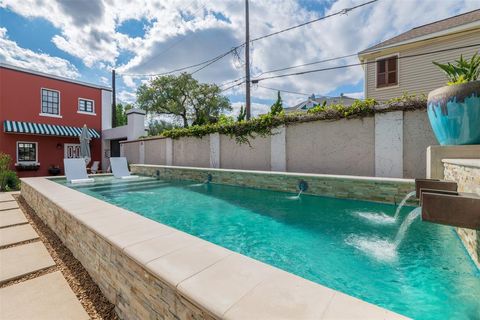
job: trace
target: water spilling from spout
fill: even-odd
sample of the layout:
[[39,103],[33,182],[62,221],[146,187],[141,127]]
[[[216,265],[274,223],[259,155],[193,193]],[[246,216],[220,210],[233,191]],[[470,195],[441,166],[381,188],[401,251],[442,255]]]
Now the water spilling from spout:
[[189,187],[199,187],[209,183],[209,180],[208,179],[206,180],[205,181],[201,183],[193,184],[189,185]]
[[395,221],[396,219],[397,221],[400,214],[401,210],[408,200],[416,194],[416,191],[411,191],[413,192],[408,193],[402,200],[398,206],[395,213],[394,217]]
[[414,221],[416,219],[420,216],[421,212],[421,207],[417,207],[409,213],[405,219],[402,223],[396,236],[394,242],[396,248],[400,245],[406,234],[406,233],[410,226]]
[[298,194],[295,196],[290,196],[286,198],[292,200],[296,200],[300,199],[301,193],[302,195],[303,190],[300,190]]
[[354,247],[368,255],[380,261],[389,262],[395,261],[397,258],[397,250],[404,239],[410,226],[421,214],[421,207],[418,207],[410,212],[400,226],[393,240],[383,239],[376,236],[365,236],[354,234],[352,234],[345,239],[345,243]]

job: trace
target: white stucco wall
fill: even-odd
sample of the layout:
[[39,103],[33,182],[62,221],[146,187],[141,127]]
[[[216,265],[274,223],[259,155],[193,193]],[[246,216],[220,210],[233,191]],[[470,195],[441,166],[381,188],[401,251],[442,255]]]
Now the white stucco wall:
[[438,143],[431,128],[426,110],[415,110],[417,111],[405,112],[404,114],[403,129],[403,177],[408,178],[426,178],[426,151],[428,146],[438,145]]
[[270,137],[262,138],[263,137],[249,138],[250,144],[240,144],[236,142],[236,140],[224,135],[220,136],[220,162],[221,168],[236,169],[263,170],[269,171],[271,166],[270,161],[271,150]]
[[210,145],[209,136],[204,136],[206,137],[200,138],[186,137],[178,139],[173,140],[173,165],[180,166],[187,166],[206,167],[210,167]]
[[397,111],[395,112],[379,113],[375,114],[375,176],[380,177],[384,177],[399,178],[403,177],[403,111]]
[[145,140],[145,164],[149,164],[166,165],[166,139],[156,139],[152,140]]
[[286,136],[287,146],[286,150],[287,154],[287,171],[295,172],[372,176],[374,175],[374,117],[367,117],[362,119],[354,119],[348,120],[344,119],[336,121],[321,121],[302,123],[288,126]]

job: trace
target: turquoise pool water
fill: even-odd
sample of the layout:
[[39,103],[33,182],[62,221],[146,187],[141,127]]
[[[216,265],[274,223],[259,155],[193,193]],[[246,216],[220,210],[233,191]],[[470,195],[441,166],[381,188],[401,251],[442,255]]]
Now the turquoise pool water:
[[471,260],[452,228],[414,220],[397,248],[393,243],[400,225],[412,208],[403,208],[399,223],[392,219],[396,208],[391,205],[368,202],[303,195],[297,200],[291,199],[292,194],[214,184],[200,185],[185,181],[164,181],[146,178],[135,181],[121,181],[108,178],[99,178],[94,185],[73,187],[80,191],[178,229],[298,275],[310,280],[416,319],[480,319],[480,273]]

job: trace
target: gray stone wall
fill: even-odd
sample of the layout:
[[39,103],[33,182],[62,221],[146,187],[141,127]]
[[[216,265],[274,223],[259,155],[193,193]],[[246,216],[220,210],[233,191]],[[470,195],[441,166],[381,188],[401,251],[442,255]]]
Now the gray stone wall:
[[298,183],[303,180],[307,182],[309,187],[305,193],[309,194],[370,201],[394,204],[399,203],[405,195],[415,189],[413,180],[401,179],[371,178],[346,176],[282,173],[263,171],[248,171],[183,167],[175,167],[151,165],[130,165],[133,173],[149,176],[158,177],[162,179],[178,179],[202,182],[206,180],[208,174],[212,174],[212,181],[215,183],[257,188],[294,193],[298,191]]
[[[444,176],[446,180],[456,181],[458,185],[458,191],[461,192],[476,193],[480,194],[480,167],[467,166],[450,163],[444,163]],[[475,230],[463,228],[456,228],[457,232],[469,253],[476,264],[480,269],[480,230]]]
[[137,320],[150,319],[168,319],[172,320],[187,319],[217,319],[212,315],[198,307],[180,294],[177,290],[153,275],[142,266],[130,258],[119,248],[110,244],[107,240],[97,234],[56,204],[27,184],[22,182],[22,195],[40,218],[52,229],[66,246],[82,264],[108,300],[114,304],[117,313],[121,319]]

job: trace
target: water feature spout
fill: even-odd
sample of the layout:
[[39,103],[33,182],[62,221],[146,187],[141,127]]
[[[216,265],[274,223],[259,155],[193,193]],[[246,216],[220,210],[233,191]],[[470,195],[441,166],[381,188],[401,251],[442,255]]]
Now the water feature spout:
[[422,220],[435,223],[477,230],[480,230],[480,195],[472,193],[437,192],[437,190],[430,190],[422,189],[421,197],[422,207]]
[[395,213],[394,218],[396,220],[398,220],[401,210],[408,200],[412,197],[416,195],[416,191],[411,191],[413,192],[408,193],[402,200],[398,206]]
[[213,179],[211,174],[209,174],[208,173],[207,178],[204,182],[200,183],[194,184],[189,185],[189,187],[197,187],[202,186],[206,184],[209,184],[212,180]]
[[456,182],[452,181],[435,179],[415,179],[416,198],[420,198],[422,188],[423,189],[431,189],[447,191],[452,191],[456,192],[458,187]]
[[300,197],[303,192],[303,190],[300,190],[298,194],[295,196],[290,196],[286,198],[292,200],[296,200],[300,199]]

